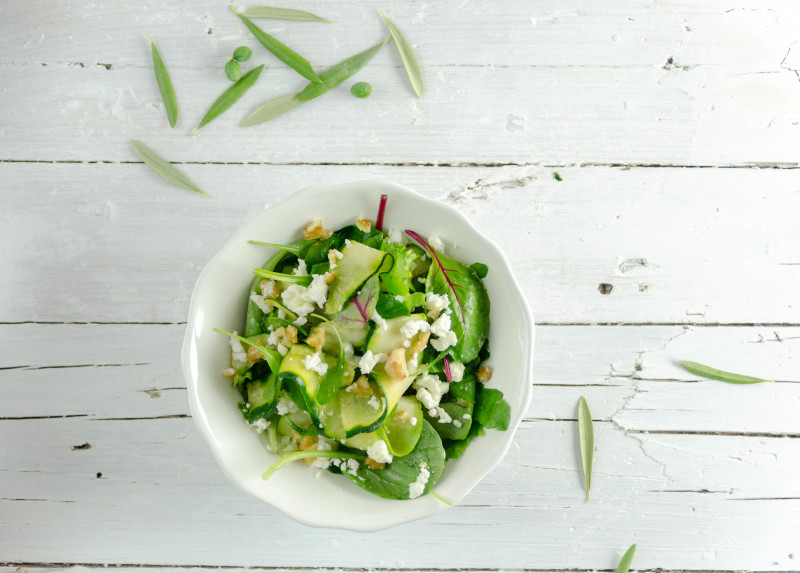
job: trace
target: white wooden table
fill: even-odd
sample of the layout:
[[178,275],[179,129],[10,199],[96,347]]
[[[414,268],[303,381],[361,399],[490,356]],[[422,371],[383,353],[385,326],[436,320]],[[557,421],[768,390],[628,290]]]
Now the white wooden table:
[[[322,69],[376,42],[385,33],[376,8],[385,8],[416,46],[428,87],[423,100],[414,99],[394,49],[385,49],[357,77],[320,99],[260,128],[240,129],[235,125],[260,102],[304,84],[254,42],[223,2],[87,0],[0,2],[0,560],[5,571],[90,570],[105,566],[217,568],[255,567],[265,570],[611,570],[630,543],[638,542],[634,569],[800,571],[800,299],[800,80],[800,4],[793,0],[746,0],[360,1],[285,3],[332,17],[334,24],[260,22]],[[306,185],[377,177],[391,179],[456,206],[505,249],[538,318],[534,399],[507,459],[458,506],[433,518],[370,535],[304,528],[234,488],[225,478],[190,420],[178,355],[190,292],[201,268],[246,218]],[[238,105],[193,138],[187,136],[215,96],[229,85],[222,71],[227,56],[241,43],[254,47],[253,63],[267,63],[261,81]],[[127,142],[139,138],[173,161],[212,195],[211,200],[168,186],[140,163]],[[585,503],[577,449],[576,403],[586,395],[596,419],[597,447],[592,503]],[[182,111],[177,130],[168,129],[153,76],[146,34],[154,35],[173,78]],[[778,380],[775,384],[742,387],[700,380],[675,366],[682,358]],[[369,80],[376,91],[368,100],[356,100],[347,91],[354,80]]]

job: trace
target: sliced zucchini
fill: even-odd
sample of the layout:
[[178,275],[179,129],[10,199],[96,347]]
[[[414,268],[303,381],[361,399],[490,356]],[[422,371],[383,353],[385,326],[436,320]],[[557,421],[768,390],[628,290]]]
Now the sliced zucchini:
[[383,362],[375,367],[372,373],[373,376],[383,389],[387,399],[389,411],[395,408],[401,398],[414,381],[415,376],[409,376],[401,380],[395,380],[385,372]]
[[401,457],[407,455],[414,449],[422,432],[423,420],[422,406],[416,398],[409,396],[402,396],[398,402],[396,409],[376,432],[378,437],[386,442],[391,455]]
[[[402,347],[409,339],[400,331],[408,322],[421,320],[426,322],[426,317],[422,312],[408,316],[400,316],[386,320],[386,328],[374,330],[367,344],[367,350],[369,350],[374,354],[383,353],[388,354],[397,348]],[[410,339],[410,344],[406,349],[406,360],[410,360],[413,355],[411,348],[416,344],[423,332],[418,332]]]
[[342,388],[330,402],[323,406],[319,407],[319,418],[326,436],[339,440],[350,438],[359,434],[373,432],[383,423],[389,410],[386,394],[378,382],[371,381],[370,385],[373,391],[372,395],[368,397],[359,396]]
[[[319,406],[315,400],[321,378],[318,373],[306,367],[302,360],[316,352],[313,348],[304,344],[294,344],[283,358],[279,370],[278,378],[284,384],[292,398],[299,408],[308,412],[317,426],[320,422],[319,413]],[[335,363],[335,359],[323,353],[322,358],[330,369]]]
[[312,420],[310,415],[304,411],[300,410],[285,415],[281,417],[278,423],[278,429],[281,434],[286,435],[291,435],[294,431],[301,435],[318,435],[318,430]]
[[327,315],[331,315],[340,311],[347,300],[373,275],[386,267],[391,268],[392,261],[391,256],[384,252],[367,246],[356,241],[352,241],[342,249],[343,258],[337,262],[336,276],[329,286],[329,296],[324,310]]
[[249,381],[246,388],[247,400],[250,406],[246,415],[249,423],[252,423],[261,418],[267,419],[270,418],[276,409],[279,393],[279,383],[276,374],[272,373],[267,378]]

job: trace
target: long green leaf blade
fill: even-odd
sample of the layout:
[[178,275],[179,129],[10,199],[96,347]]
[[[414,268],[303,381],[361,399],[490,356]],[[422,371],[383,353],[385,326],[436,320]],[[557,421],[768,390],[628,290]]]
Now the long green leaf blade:
[[149,37],[151,45],[152,54],[155,77],[161,94],[170,127],[174,128],[177,122],[178,116],[178,105],[174,89],[169,74],[152,37]]
[[136,153],[144,162],[149,167],[157,174],[169,183],[201,194],[209,198],[209,195],[200,189],[180,171],[175,167],[159,156],[151,149],[138,140],[130,140],[131,145]]
[[280,367],[281,359],[281,355],[275,350],[266,347],[256,342],[252,341],[233,333],[214,328],[213,329],[214,331],[219,333],[236,339],[243,343],[254,347],[260,351],[264,357],[271,371],[277,373]]
[[419,98],[423,97],[424,85],[420,68],[415,54],[410,44],[396,25],[381,11],[381,13],[390,31],[391,35],[394,40],[412,87],[414,91]]
[[774,380],[768,380],[719,370],[711,367],[694,362],[688,361],[680,361],[681,366],[692,373],[705,378],[713,379],[729,383],[738,384],[750,384],[766,382],[774,382]]
[[255,84],[265,65],[262,64],[246,74],[224,92],[211,106],[197,127],[192,134],[193,135],[202,127],[223,113],[233,105],[237,101]]
[[626,552],[621,559],[615,573],[628,573],[637,547],[634,543]]
[[305,103],[297,99],[297,94],[288,94],[268,101],[257,108],[238,125],[241,127],[248,127],[264,123],[277,117]]
[[297,21],[315,21],[320,22],[331,23],[333,22],[309,12],[291,9],[262,6],[263,7],[252,7],[245,10],[242,14],[249,18],[258,18]]
[[585,398],[581,397],[579,401],[578,416],[578,420],[580,444],[581,458],[587,497],[587,501],[592,501],[590,496],[594,445],[594,439],[593,424],[588,404]]
[[354,74],[366,65],[378,52],[391,37],[387,37],[374,46],[339,63],[324,72],[320,75],[321,83],[311,83],[297,95],[297,99],[301,101],[309,100],[318,97],[339,84]]
[[269,51],[281,61],[305,78],[312,82],[321,82],[320,78],[313,69],[310,63],[303,57],[290,48],[262,30],[244,15],[238,13],[234,11],[258,41]]

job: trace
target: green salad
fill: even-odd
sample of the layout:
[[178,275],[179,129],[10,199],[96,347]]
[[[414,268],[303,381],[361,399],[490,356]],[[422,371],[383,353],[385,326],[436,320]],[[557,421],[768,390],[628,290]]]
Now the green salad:
[[309,467],[342,475],[369,492],[388,499],[413,499],[430,492],[442,473],[447,460],[458,457],[485,429],[507,430],[511,411],[500,390],[485,387],[493,372],[484,362],[489,358],[489,296],[482,280],[489,270],[481,262],[468,265],[448,257],[438,236],[424,238],[413,230],[383,232],[386,197],[382,195],[376,224],[359,216],[355,223],[334,231],[326,229],[318,219],[303,227],[303,240],[289,244],[250,242],[275,251],[263,266],[254,270],[242,334],[218,331],[230,337],[231,365],[222,372],[243,395],[239,407],[246,421],[264,436],[267,447],[281,458],[264,472],[264,480],[287,463],[302,459]]

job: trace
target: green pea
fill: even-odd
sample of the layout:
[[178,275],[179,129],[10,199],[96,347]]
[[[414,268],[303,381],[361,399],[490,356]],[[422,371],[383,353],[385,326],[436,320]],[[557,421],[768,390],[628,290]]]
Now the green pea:
[[365,98],[370,96],[372,92],[372,86],[367,82],[358,82],[352,86],[350,91],[352,95],[358,98]]
[[225,72],[228,79],[234,82],[239,80],[242,75],[241,68],[239,62],[235,60],[229,60],[226,64],[225,68]]
[[233,58],[239,62],[244,62],[250,59],[252,55],[252,51],[249,47],[245,46],[241,46],[235,49],[233,54]]

